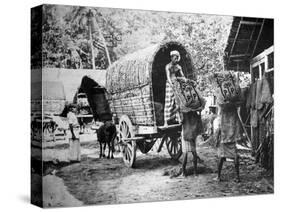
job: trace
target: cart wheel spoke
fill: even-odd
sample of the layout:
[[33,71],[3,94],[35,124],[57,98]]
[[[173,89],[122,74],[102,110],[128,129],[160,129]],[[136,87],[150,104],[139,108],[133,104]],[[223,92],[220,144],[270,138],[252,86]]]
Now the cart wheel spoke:
[[174,153],[175,155],[178,151],[177,147],[177,143],[176,142],[178,141],[174,142],[173,141],[174,149]]
[[128,155],[129,160],[130,159],[132,154],[130,147],[128,147],[127,149]]
[[177,144],[173,142],[172,145],[173,143],[173,151],[174,149],[173,153],[176,154],[177,150],[176,147],[177,149]]
[[129,152],[127,147],[126,149],[126,157],[125,155],[126,160],[129,160],[130,158]]
[[180,135],[166,135],[162,138],[165,139],[166,145],[168,152],[172,159],[177,160],[179,159],[182,153]]
[[169,148],[170,150],[171,146],[171,141],[169,137],[167,137],[166,144],[167,144],[167,148]]

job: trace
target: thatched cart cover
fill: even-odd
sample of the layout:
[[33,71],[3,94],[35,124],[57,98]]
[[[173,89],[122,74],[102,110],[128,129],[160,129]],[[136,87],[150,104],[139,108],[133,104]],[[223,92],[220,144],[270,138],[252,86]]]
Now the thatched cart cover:
[[78,90],[80,92],[86,93],[88,100],[90,106],[95,120],[102,121],[112,120],[112,117],[108,102],[105,95],[106,91],[104,87],[100,86],[100,84],[94,80],[94,79],[88,76],[84,76],[81,81],[81,83]]
[[163,124],[163,119],[165,95],[165,86],[166,80],[165,67],[170,61],[170,51],[175,50],[179,51],[181,57],[180,64],[186,77],[193,78],[193,65],[189,54],[185,47],[179,42],[172,41],[164,43],[156,44],[135,52],[126,56],[112,64],[107,71],[106,80],[106,87],[109,94],[108,97],[110,103],[111,111],[119,117],[124,114],[129,116],[134,125],[154,126]]

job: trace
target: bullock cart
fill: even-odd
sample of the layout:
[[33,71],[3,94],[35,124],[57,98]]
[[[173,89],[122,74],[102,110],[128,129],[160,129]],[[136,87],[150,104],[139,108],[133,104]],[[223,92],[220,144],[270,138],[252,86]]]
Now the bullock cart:
[[182,153],[181,144],[181,125],[176,122],[170,122],[167,128],[163,129],[164,119],[165,93],[166,80],[165,67],[170,61],[170,51],[175,50],[179,51],[181,58],[179,63],[181,66],[186,77],[192,79],[194,75],[194,70],[191,58],[185,46],[178,42],[170,41],[165,43],[155,44],[146,48],[125,56],[111,65],[108,69],[106,77],[106,81],[107,97],[113,117],[117,126],[119,143],[122,151],[124,163],[129,167],[134,167],[137,148],[143,153],[147,153],[158,139],[162,140],[157,151],[161,151],[162,146],[165,142],[168,151],[172,159],[178,160]]

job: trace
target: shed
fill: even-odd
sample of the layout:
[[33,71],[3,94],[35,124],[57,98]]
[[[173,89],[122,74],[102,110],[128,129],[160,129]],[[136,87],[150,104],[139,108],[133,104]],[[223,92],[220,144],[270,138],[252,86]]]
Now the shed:
[[[225,51],[225,65],[228,70],[251,72],[251,88],[252,94],[259,92],[259,94],[263,93],[263,95],[272,95],[274,92],[274,19],[257,18],[234,17],[230,33]],[[250,111],[246,111],[249,117],[244,120],[246,123],[248,119],[251,132],[251,138],[253,149],[253,153],[259,155],[256,159],[256,162],[261,161],[261,163],[265,168],[272,169],[273,165],[273,138],[274,132],[270,130],[270,125],[273,125],[273,111],[274,109],[273,102],[269,105],[267,101],[267,105],[263,105],[263,107],[258,109],[255,106],[250,108]],[[270,90],[269,92],[262,92],[256,88],[258,88],[257,84],[262,82],[263,76],[267,80]],[[249,95],[256,97],[257,95]]]
[[227,70],[250,72],[250,65],[251,59],[261,53],[266,49],[273,45],[274,37],[274,23],[273,19],[260,18],[238,17],[234,17],[230,32],[225,50],[225,55],[224,59]]
[[43,111],[46,113],[52,113],[57,114],[61,113],[64,107],[66,99],[64,87],[61,81],[44,81],[42,82],[33,82],[31,85],[32,89],[31,90],[31,109],[34,113],[35,112],[41,111],[41,104],[43,104]]
[[[41,103],[43,98],[43,111],[49,113],[61,114],[64,108],[66,102],[71,103],[79,87],[86,86],[86,90],[89,91],[89,86],[94,86],[97,84],[101,87],[105,85],[105,80],[106,70],[97,70],[79,69],[81,70],[73,69],[44,68],[42,69],[31,69],[31,88],[32,111],[41,112]],[[87,83],[83,83],[84,78],[89,80],[86,80]],[[59,108],[58,106],[59,101],[61,106]]]

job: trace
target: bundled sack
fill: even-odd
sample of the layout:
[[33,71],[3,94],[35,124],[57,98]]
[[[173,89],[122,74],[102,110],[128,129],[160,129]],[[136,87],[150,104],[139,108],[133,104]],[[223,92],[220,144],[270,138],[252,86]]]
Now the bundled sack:
[[206,102],[206,100],[202,97],[200,93],[196,88],[196,86],[194,82],[185,78],[181,77],[179,77],[175,80],[173,80],[173,87],[175,94],[175,99],[180,111],[181,112],[200,111],[204,109]]
[[216,88],[215,91],[215,95],[217,98],[217,103],[222,106],[228,104],[239,104],[241,101],[241,93],[240,88],[238,82],[236,82],[235,77],[229,72],[218,72],[220,73],[216,73],[212,76],[214,77],[213,82],[214,83]]

